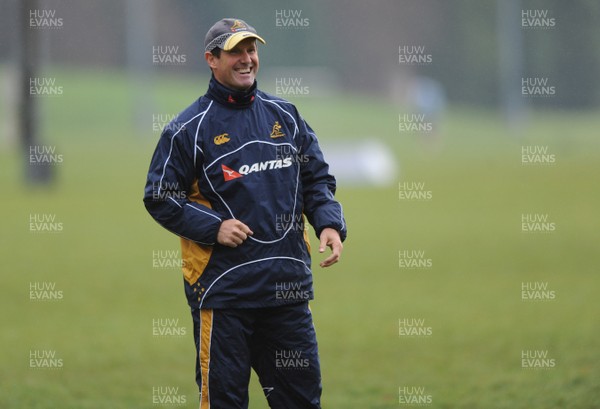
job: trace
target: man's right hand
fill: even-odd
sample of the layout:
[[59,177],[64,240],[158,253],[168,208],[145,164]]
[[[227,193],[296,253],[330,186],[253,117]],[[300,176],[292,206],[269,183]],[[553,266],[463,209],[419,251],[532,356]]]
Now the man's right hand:
[[217,242],[222,245],[234,248],[243,243],[249,236],[253,235],[253,233],[247,225],[236,219],[229,219],[222,222],[217,235]]

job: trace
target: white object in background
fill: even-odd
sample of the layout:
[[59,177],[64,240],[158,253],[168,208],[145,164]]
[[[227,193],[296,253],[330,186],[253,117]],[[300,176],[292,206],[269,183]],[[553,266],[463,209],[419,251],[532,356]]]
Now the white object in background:
[[396,159],[392,153],[392,150],[380,141],[366,138],[365,141],[353,143],[344,143],[334,142],[323,144],[322,147],[326,160],[330,166],[330,171],[336,178],[339,185],[367,186],[385,187],[393,185],[397,182],[398,165]]

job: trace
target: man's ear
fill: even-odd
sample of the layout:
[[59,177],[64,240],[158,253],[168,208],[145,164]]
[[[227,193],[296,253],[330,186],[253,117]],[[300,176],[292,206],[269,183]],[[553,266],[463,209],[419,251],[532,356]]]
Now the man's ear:
[[216,68],[217,63],[216,62],[217,57],[210,52],[205,52],[205,59],[207,62],[208,66],[212,69]]

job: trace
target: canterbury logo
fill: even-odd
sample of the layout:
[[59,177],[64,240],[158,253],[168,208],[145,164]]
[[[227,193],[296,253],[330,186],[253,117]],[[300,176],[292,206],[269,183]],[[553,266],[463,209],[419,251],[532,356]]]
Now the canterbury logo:
[[216,145],[221,145],[225,143],[230,141],[230,138],[227,136],[230,134],[226,133],[223,133],[223,134],[215,136],[213,140]]
[[260,172],[268,170],[280,169],[285,168],[292,166],[293,162],[291,156],[286,158],[259,162],[249,165],[242,165],[237,172],[223,164],[221,165],[225,182],[242,177],[251,173]]
[[281,132],[281,130],[282,126],[280,125],[278,121],[276,121],[273,126],[272,131],[270,135],[271,138],[277,138],[285,136],[285,134]]

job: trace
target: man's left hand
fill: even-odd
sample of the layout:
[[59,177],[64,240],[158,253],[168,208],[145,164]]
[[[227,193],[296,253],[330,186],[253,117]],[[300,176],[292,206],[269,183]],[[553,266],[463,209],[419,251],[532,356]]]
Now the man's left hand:
[[320,238],[319,252],[322,253],[324,252],[326,247],[331,248],[332,254],[320,263],[320,267],[328,267],[338,262],[340,258],[342,251],[343,247],[341,239],[338,231],[332,228],[326,228],[321,231]]

